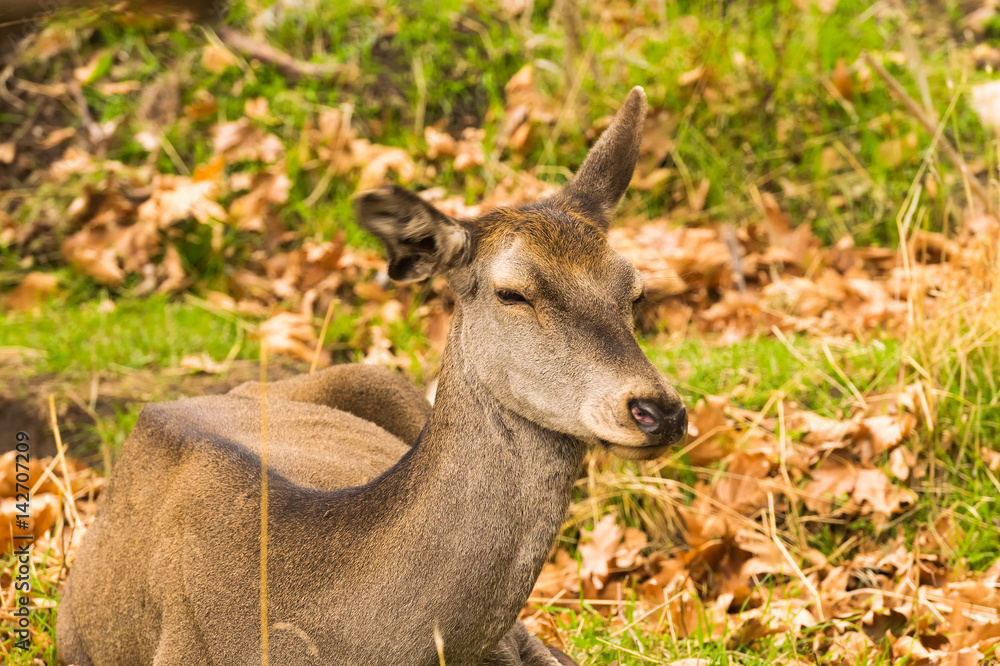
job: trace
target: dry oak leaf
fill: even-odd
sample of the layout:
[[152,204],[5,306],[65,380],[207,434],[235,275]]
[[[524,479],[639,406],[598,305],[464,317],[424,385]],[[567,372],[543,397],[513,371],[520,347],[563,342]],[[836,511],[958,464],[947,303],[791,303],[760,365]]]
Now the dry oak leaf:
[[75,135],[76,133],[76,129],[72,127],[66,127],[52,132],[41,141],[39,145],[44,149],[52,148]]
[[928,660],[932,657],[931,651],[922,645],[919,640],[911,636],[902,636],[892,644],[891,649],[893,659],[899,662],[906,660],[907,663]]
[[427,157],[430,159],[435,159],[440,156],[451,156],[455,155],[456,147],[456,141],[452,136],[431,126],[427,126],[424,131],[424,137],[427,144]]
[[71,175],[81,173],[90,173],[96,170],[96,165],[90,155],[73,146],[68,146],[61,159],[53,163],[50,167],[50,174],[55,181],[60,182],[64,181]]
[[534,84],[534,65],[526,64],[505,84],[505,123],[501,136],[506,138],[506,143],[513,151],[523,151],[528,145],[533,123],[552,123],[557,119],[558,113],[550,96],[539,93]]
[[143,271],[147,265],[151,264],[153,257],[159,254],[162,242],[162,235],[154,220],[142,220],[124,228],[117,235],[114,241],[114,247],[125,271],[130,273]]
[[269,114],[269,106],[267,98],[263,97],[254,98],[246,100],[244,107],[244,112],[246,116],[252,119],[260,119],[267,118]]
[[617,526],[614,516],[608,515],[599,521],[592,531],[584,531],[579,548],[581,560],[580,571],[580,579],[598,590],[602,589],[609,576],[609,565],[613,561],[623,534],[622,530]]
[[59,281],[55,275],[38,272],[30,272],[19,285],[6,296],[4,303],[8,309],[20,311],[32,311],[38,308],[45,299],[53,293]]
[[[17,490],[17,484],[16,473],[24,473],[23,465],[20,470],[16,470],[16,460],[17,452],[12,450],[0,456],[0,497],[16,498]],[[34,487],[42,477],[45,467],[45,462],[51,460],[51,458],[44,460],[36,457],[29,461],[27,470],[29,487]],[[38,493],[57,492],[58,488],[52,481],[51,477],[47,476],[34,491]]]
[[689,436],[692,442],[687,448],[686,452],[691,464],[698,466],[721,460],[730,452],[731,444],[729,433],[730,428],[725,412],[728,402],[727,397],[708,395],[697,402],[689,423]]
[[722,504],[740,513],[747,514],[758,508],[767,504],[768,489],[762,482],[770,473],[774,466],[769,456],[760,452],[739,451],[732,456],[726,469],[726,476],[719,479],[711,490],[712,496]]
[[857,476],[857,468],[839,459],[832,458],[825,461],[816,469],[811,472],[812,479],[805,487],[803,497],[804,504],[810,511],[823,515],[830,513],[833,505],[833,500],[849,494],[854,490]]
[[910,469],[916,464],[916,457],[912,452],[903,447],[898,447],[893,449],[890,455],[890,472],[897,478],[903,481],[908,480],[910,473]]
[[984,446],[981,448],[980,455],[990,471],[996,471],[1000,470],[1000,451],[994,450]]
[[180,365],[181,368],[209,374],[217,374],[225,372],[228,368],[228,364],[216,361],[206,352],[202,352],[201,354],[184,356],[181,360]]
[[10,164],[13,162],[16,155],[16,145],[12,142],[0,143],[0,163],[6,164]]
[[213,141],[213,147],[216,154],[224,157],[227,162],[250,161],[259,161],[265,163],[272,163],[278,160],[284,153],[284,147],[279,138],[252,124],[248,118],[244,117],[236,121],[220,124],[212,127]]
[[98,85],[97,88],[100,93],[104,95],[123,95],[140,90],[142,87],[142,82],[135,80],[126,80],[128,81],[105,82]]
[[400,367],[404,367],[409,364],[409,359],[397,356],[392,353],[392,343],[382,326],[375,326],[371,328],[371,345],[361,363],[367,364]]
[[185,274],[180,256],[174,244],[169,244],[166,249],[162,265],[167,275],[166,279],[161,283],[157,289],[157,293],[168,293],[179,290],[185,284]]
[[887,475],[881,469],[865,469],[858,472],[852,497],[863,509],[867,506],[876,518],[886,518],[899,512],[916,501],[915,495],[907,489],[897,486],[891,482]]
[[1000,128],[1000,79],[977,85],[971,87],[972,106],[983,125]]
[[62,243],[61,251],[66,260],[79,271],[93,277],[103,284],[110,286],[118,286],[123,282],[125,274],[118,262],[116,249],[112,246],[117,236],[103,226],[84,228]]
[[54,524],[59,514],[61,504],[58,496],[51,493],[36,493],[32,495],[28,513],[27,529],[23,529],[19,526],[18,517],[24,513],[17,508],[18,502],[16,498],[6,498],[0,501],[0,552],[8,552],[12,545],[23,541],[15,541],[14,536],[29,533],[37,540],[43,536]]
[[[306,361],[311,361],[314,355],[317,338],[314,332],[311,317],[302,314],[282,312],[262,323],[258,329],[257,335],[261,340],[262,344],[266,344],[269,350],[279,353],[290,355]],[[330,363],[329,352],[322,350],[320,354],[320,364],[324,366]]]
[[250,192],[232,202],[230,209],[232,219],[241,230],[264,231],[267,227],[267,219],[275,206],[287,202],[292,183],[284,171],[280,169],[273,169],[268,171],[255,174],[250,185]]
[[203,48],[202,55],[202,65],[209,71],[215,73],[220,73],[224,71],[228,68],[237,64],[237,59],[233,53],[224,47],[219,47],[212,45],[207,45]]
[[351,146],[356,164],[364,164],[358,184],[358,190],[368,190],[385,183],[389,169],[393,169],[399,176],[400,180],[404,183],[408,182],[416,176],[416,167],[407,152],[403,149],[374,144],[361,140],[354,140]]
[[831,77],[832,83],[841,96],[848,100],[852,100],[854,95],[853,86],[853,80],[844,58],[838,58],[835,65],[835,69]]
[[217,100],[211,93],[203,89],[195,92],[193,101],[184,107],[184,113],[186,117],[192,120],[199,120],[211,117],[218,111],[219,105]]
[[482,143],[485,137],[485,130],[474,128],[466,128],[462,133],[462,140],[457,144],[455,153],[454,168],[458,171],[466,171],[477,166],[482,166],[485,162],[485,157]]
[[683,556],[687,564],[701,557],[700,548],[710,546],[713,542],[730,537],[737,532],[738,528],[730,518],[720,512],[715,507],[705,506],[706,502],[695,502],[689,507],[678,508],[677,512],[684,525],[683,535],[685,540],[694,550]]
[[198,180],[184,176],[170,175],[159,175],[153,182],[154,194],[138,208],[138,217],[140,221],[150,221],[162,229],[191,217],[206,225],[212,219],[225,221],[229,218],[224,208],[214,200],[219,191],[219,184],[213,180]]
[[884,415],[869,417],[862,420],[862,424],[872,445],[871,455],[876,456],[895,447],[911,433],[916,424],[916,419],[912,414],[904,413],[900,415]]
[[762,198],[765,210],[765,216],[762,225],[767,233],[769,243],[768,254],[773,254],[772,259],[780,259],[787,263],[797,264],[804,267],[810,264],[814,255],[818,251],[820,244],[819,239],[812,233],[811,224],[800,224],[793,229],[789,218],[781,209],[775,197],[769,193],[763,193]]

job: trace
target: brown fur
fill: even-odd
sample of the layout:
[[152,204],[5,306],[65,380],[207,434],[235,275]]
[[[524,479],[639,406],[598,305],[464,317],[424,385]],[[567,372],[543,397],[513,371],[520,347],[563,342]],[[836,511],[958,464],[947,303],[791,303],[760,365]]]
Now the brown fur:
[[[392,186],[364,194],[358,200],[359,221],[388,247],[390,275],[406,281],[444,272],[459,297],[433,408],[417,438],[428,408],[413,388],[384,370],[346,366],[268,386],[268,603],[270,663],[284,665],[427,666],[439,663],[434,637],[439,632],[448,666],[556,666],[573,662],[529,635],[517,619],[559,530],[587,445],[599,445],[627,458],[654,458],[683,437],[687,419],[676,392],[645,358],[632,333],[631,304],[641,292],[641,278],[606,241],[607,215],[618,202],[631,175],[645,104],[639,89],[632,93],[569,187],[556,197],[470,221],[449,219],[415,196]],[[146,406],[134,428],[71,571],[58,615],[59,660],[65,664],[253,664],[261,662],[260,613],[261,387],[250,382],[227,394]]]
[[[267,391],[270,399],[315,403],[346,412],[375,424],[407,444],[415,442],[431,411],[428,401],[403,377],[385,368],[367,365],[345,365],[325,371],[331,375],[321,382],[308,375],[291,378],[271,385]],[[257,399],[260,395],[260,383],[247,382],[231,390],[231,394]]]

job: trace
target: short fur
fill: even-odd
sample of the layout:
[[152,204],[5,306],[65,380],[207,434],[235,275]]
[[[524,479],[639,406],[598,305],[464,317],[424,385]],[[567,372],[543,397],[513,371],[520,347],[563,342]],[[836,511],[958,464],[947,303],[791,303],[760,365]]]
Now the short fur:
[[[635,89],[564,193],[531,205],[493,212],[477,220],[452,220],[400,188],[382,188],[358,198],[359,221],[388,247],[390,274],[405,280],[443,272],[459,297],[433,408],[414,446],[409,447],[428,408],[412,387],[385,371],[346,366],[268,386],[269,469],[268,574],[269,655],[271,664],[349,664],[353,666],[430,666],[439,662],[434,633],[440,633],[448,666],[556,666],[573,662],[529,635],[517,619],[559,530],[587,445],[601,445],[626,458],[647,459],[660,455],[686,432],[686,416],[676,392],[645,358],[632,333],[632,304],[643,288],[637,272],[606,243],[607,214],[617,204],[632,172],[645,100]],[[260,615],[261,386],[249,382],[228,394],[146,406],[129,439],[72,568],[59,613],[57,633],[60,662],[67,664],[253,664],[261,662]],[[655,429],[638,427],[635,404],[653,405],[660,418]]]

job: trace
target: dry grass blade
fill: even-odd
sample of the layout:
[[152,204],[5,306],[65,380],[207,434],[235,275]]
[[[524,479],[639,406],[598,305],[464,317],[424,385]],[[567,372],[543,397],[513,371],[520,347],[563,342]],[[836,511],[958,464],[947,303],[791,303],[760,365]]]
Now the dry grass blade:
[[316,348],[311,364],[309,372],[310,374],[314,373],[319,364],[327,331],[332,317],[334,308],[336,303],[336,299],[331,299],[326,312],[319,336],[317,341]]
[[54,397],[51,393],[48,399],[52,431],[56,442],[57,452],[56,458],[61,468],[64,484],[59,484],[59,488],[63,495],[73,519],[73,527],[80,524],[80,517],[77,512],[73,495],[65,458],[65,448],[63,444],[57,418]]

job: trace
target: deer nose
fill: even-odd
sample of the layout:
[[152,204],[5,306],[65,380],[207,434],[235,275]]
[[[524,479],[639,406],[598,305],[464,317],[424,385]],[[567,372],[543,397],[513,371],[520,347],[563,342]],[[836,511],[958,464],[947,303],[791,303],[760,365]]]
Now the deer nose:
[[640,430],[650,435],[657,435],[668,432],[676,433],[678,437],[685,432],[687,427],[687,416],[686,409],[683,404],[679,402],[666,406],[648,399],[634,399],[629,402],[630,413]]

